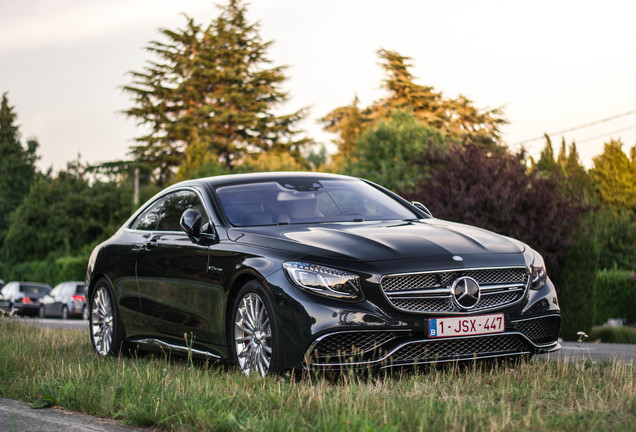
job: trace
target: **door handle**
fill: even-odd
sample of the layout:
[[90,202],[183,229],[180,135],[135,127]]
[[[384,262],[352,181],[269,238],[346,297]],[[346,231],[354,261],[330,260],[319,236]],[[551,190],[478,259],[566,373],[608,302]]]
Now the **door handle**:
[[158,246],[157,240],[155,239],[153,239],[143,244],[144,249],[149,250],[154,248]]

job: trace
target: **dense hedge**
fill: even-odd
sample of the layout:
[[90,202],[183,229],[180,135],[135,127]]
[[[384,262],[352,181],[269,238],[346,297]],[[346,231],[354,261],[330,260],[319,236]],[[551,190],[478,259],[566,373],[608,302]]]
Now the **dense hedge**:
[[621,318],[627,320],[628,324],[636,322],[636,279],[634,279],[632,272],[620,270],[602,270],[597,273],[595,287],[595,324],[602,324],[611,318]]
[[594,239],[582,239],[568,248],[564,264],[557,283],[558,294],[563,320],[562,319],[561,337],[567,340],[576,340],[578,331],[590,332],[594,324],[595,308],[594,296],[595,292],[595,281],[599,258],[599,247]]
[[26,281],[46,283],[52,286],[64,281],[84,281],[86,274],[88,256],[78,256],[74,257],[62,257],[40,261],[34,261],[12,264],[0,263],[0,276],[5,282],[14,281]]

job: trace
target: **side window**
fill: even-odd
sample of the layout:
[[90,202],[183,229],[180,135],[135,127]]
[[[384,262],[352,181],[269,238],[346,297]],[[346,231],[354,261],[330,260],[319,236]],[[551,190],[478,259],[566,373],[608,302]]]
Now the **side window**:
[[165,201],[165,197],[158,200],[140,215],[137,218],[130,226],[131,229],[144,230],[150,231],[155,230],[160,216],[163,203]]
[[203,206],[196,193],[192,191],[178,191],[167,196],[165,200],[162,212],[157,226],[157,230],[164,231],[181,231],[180,220],[183,212],[189,209],[193,209],[199,212],[203,216],[202,224],[208,223],[208,217]]

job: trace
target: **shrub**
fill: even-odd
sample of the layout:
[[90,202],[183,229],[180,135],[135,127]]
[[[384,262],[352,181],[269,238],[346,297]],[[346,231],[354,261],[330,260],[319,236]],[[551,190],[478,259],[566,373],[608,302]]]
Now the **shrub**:
[[636,303],[633,298],[636,294],[636,280],[631,277],[631,271],[615,270],[603,270],[598,272],[596,276],[595,292],[594,296],[596,309],[595,318],[595,324],[602,324],[611,318],[621,318],[626,320],[630,323],[636,322]]
[[26,281],[46,283],[52,286],[64,281],[73,280],[83,281],[85,278],[89,254],[78,256],[69,256],[54,258],[38,261],[32,261],[14,264],[0,263],[0,276],[5,282],[14,281]]
[[77,257],[64,257],[56,259],[54,267],[55,271],[53,280],[55,284],[65,281],[72,280],[83,281],[86,276],[88,257],[82,256]]
[[599,247],[594,239],[587,238],[580,240],[568,249],[560,280],[559,301],[563,318],[561,332],[561,337],[568,340],[576,340],[578,331],[583,331],[589,334],[594,323],[595,307],[596,301],[594,297],[595,293],[595,282],[599,257]]
[[513,154],[503,148],[485,150],[476,146],[465,146],[451,145],[449,151],[440,151],[433,147],[423,152],[417,162],[423,173],[430,168],[430,175],[419,177],[415,182],[414,193],[407,190],[398,191],[408,199],[420,201],[430,209],[435,217],[482,227],[523,241],[542,254],[546,262],[548,273],[553,279],[559,280],[558,275],[572,237],[579,225],[582,213],[586,210],[579,198],[563,194],[559,181],[555,178],[545,178],[535,172],[528,174],[522,154]]
[[590,334],[590,340],[600,340],[604,343],[613,343],[636,344],[636,328],[623,326],[623,327],[600,326],[593,328]]

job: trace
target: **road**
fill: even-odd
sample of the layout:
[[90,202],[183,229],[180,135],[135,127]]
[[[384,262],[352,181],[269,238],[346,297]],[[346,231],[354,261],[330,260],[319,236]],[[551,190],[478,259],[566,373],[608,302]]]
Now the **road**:
[[64,410],[54,409],[32,409],[30,405],[25,403],[8,399],[0,398],[0,430],[4,432],[39,432],[43,431],[52,432],[110,432],[151,431],[147,428],[143,429],[123,425],[113,420],[97,418]]
[[536,356],[539,358],[544,358],[556,361],[564,360],[569,361],[587,360],[592,361],[599,361],[616,359],[636,366],[636,345],[632,344],[587,343],[567,342],[562,342],[562,349],[552,354]]

